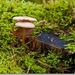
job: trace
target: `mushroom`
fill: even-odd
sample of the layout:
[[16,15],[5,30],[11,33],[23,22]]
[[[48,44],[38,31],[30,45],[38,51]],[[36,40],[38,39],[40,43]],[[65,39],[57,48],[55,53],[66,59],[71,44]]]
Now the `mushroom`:
[[35,27],[35,25],[29,22],[17,22],[15,25],[19,27],[22,27],[23,28],[22,41],[23,46],[24,45],[26,36],[26,29],[30,28],[30,29]]
[[[29,36],[32,32],[34,27],[35,27],[35,25],[31,23],[37,21],[35,18],[33,18],[26,16],[17,16],[12,18],[14,19],[13,20],[17,21],[17,23],[15,25],[19,27],[16,31],[12,31],[16,33],[18,31],[20,32],[18,33],[23,33],[22,36],[22,42],[24,46],[24,42],[27,35]],[[22,30],[19,30],[20,29]]]
[[15,16],[17,17],[13,17],[13,21],[14,20],[18,22],[33,22],[38,21],[34,18],[33,18],[26,16]]

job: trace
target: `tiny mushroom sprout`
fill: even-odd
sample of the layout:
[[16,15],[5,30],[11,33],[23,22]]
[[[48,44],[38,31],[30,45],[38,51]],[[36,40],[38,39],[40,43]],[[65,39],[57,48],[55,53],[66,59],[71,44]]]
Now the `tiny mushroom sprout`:
[[17,23],[15,25],[21,28],[22,30],[23,28],[22,35],[22,43],[24,46],[25,40],[27,35],[30,35],[31,32],[29,34],[27,33],[29,29],[30,31],[35,27],[35,25],[31,23],[37,21],[35,18],[33,18],[25,16],[16,16],[18,17],[13,17],[13,20],[17,21]]

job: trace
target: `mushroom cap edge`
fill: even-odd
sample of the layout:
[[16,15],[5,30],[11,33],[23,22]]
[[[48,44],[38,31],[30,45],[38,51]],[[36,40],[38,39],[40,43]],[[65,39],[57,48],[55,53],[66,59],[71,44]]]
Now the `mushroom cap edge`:
[[35,25],[29,22],[17,22],[15,25],[19,27],[26,28],[34,28],[35,26]]

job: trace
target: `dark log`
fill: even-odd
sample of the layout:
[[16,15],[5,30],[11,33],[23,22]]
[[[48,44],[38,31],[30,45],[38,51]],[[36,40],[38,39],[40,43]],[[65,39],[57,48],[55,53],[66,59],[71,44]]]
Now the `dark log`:
[[[47,54],[49,50],[56,53],[57,54],[61,53],[64,58],[69,57],[67,56],[72,55],[70,54],[72,53],[67,50],[65,50],[65,46],[63,46],[67,44],[71,42],[67,42],[63,40],[59,39],[60,38],[56,35],[52,33],[50,34],[42,32],[43,33],[39,33],[42,34],[37,37],[36,38],[32,36],[33,37],[29,38],[29,41],[32,41],[28,43],[28,45],[31,51],[32,50],[33,50],[39,53],[43,53],[43,51],[46,55]],[[47,39],[47,37],[48,37],[48,38]]]

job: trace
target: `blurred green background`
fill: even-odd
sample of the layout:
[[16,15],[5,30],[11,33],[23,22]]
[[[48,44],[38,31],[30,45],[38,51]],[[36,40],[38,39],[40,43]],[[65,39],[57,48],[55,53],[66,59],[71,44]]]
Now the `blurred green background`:
[[24,0],[26,1],[30,1],[36,3],[42,3],[42,0]]
[[[24,0],[26,1],[30,1],[36,3],[42,3],[44,1],[42,0]],[[46,2],[51,0],[45,0]]]

